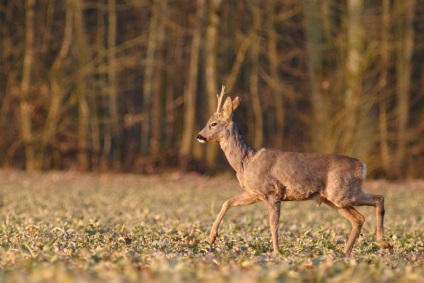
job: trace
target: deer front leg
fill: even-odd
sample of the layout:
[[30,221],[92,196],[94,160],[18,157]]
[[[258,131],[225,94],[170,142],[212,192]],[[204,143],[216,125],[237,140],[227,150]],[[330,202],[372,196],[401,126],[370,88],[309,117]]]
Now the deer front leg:
[[360,235],[361,229],[365,221],[365,219],[356,209],[352,207],[347,207],[349,208],[341,208],[337,209],[340,215],[341,215],[350,221],[352,226],[352,229],[345,247],[344,252],[345,256],[350,256],[352,252],[353,248],[354,245],[359,235]]
[[342,208],[338,207],[332,202],[328,200],[323,200],[325,204],[326,204],[336,210],[339,214],[345,218],[351,223],[352,229],[345,247],[344,251],[344,255],[346,256],[350,256],[353,249],[353,247],[357,239],[360,234],[361,229],[365,221],[365,219],[354,207],[350,207]]
[[279,254],[278,241],[278,230],[280,214],[281,201],[272,199],[273,200],[268,201],[267,203],[270,216],[270,227],[272,236],[273,248],[274,255],[278,255]]
[[220,212],[211,229],[210,236],[210,242],[211,246],[215,241],[217,236],[219,226],[222,220],[229,208],[236,206],[244,206],[252,204],[258,202],[259,200],[258,198],[249,194],[245,192],[244,193],[240,195],[233,198],[229,199],[224,203]]

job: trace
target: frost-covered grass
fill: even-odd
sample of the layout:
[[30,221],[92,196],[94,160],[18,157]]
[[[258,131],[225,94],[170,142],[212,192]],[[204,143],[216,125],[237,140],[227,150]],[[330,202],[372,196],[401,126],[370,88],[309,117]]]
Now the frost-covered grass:
[[173,174],[149,177],[133,175],[93,175],[64,173],[27,174],[13,171],[0,171],[0,282],[93,282],[97,281],[130,282],[293,282],[301,281],[332,282],[424,282],[424,182],[389,183],[383,182],[367,182],[364,189],[369,192],[384,194],[386,206],[386,236],[393,247],[393,253],[380,249],[375,243],[375,209],[366,207],[358,208],[367,220],[355,246],[353,259],[342,258],[342,251],[351,225],[325,204],[318,208],[314,202],[282,203],[281,222],[279,230],[281,256],[273,257],[267,210],[263,203],[230,209],[220,228],[220,235],[212,249],[207,242],[209,230],[225,200],[242,192],[233,175],[212,178]]

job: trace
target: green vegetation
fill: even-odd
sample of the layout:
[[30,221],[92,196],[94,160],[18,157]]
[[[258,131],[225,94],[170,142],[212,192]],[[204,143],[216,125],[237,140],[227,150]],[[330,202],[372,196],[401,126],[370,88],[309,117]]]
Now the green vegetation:
[[162,176],[110,175],[94,175],[67,173],[28,174],[12,171],[0,171],[0,281],[5,282],[85,282],[102,281],[125,282],[188,282],[192,281],[209,282],[294,282],[298,281],[323,282],[424,282],[424,217],[424,182],[397,183],[373,182],[366,183],[365,190],[386,195],[386,235],[393,247],[393,253],[380,249],[375,242],[375,213],[373,208],[359,208],[367,220],[354,250],[354,259],[341,258],[345,240],[350,230],[349,223],[325,205],[317,208],[315,202],[283,203],[279,233],[281,256],[273,258],[266,206],[261,203],[250,206],[231,209],[224,220],[215,246],[212,250],[207,242],[209,230],[223,202],[241,192],[234,176],[222,176],[215,178],[173,174]]

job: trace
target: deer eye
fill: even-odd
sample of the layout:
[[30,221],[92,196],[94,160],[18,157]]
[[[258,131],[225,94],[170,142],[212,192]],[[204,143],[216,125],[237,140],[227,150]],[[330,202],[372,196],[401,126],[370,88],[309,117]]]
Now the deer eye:
[[211,125],[211,127],[214,127],[218,124],[216,122],[212,122]]

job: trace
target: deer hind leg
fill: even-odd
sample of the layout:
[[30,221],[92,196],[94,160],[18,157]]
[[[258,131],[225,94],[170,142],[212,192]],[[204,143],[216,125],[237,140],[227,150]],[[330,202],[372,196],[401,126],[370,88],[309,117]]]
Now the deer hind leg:
[[379,245],[383,248],[392,249],[388,242],[384,238],[384,217],[385,213],[384,204],[384,197],[380,195],[364,194],[356,198],[358,199],[351,204],[357,206],[374,206],[376,209],[376,217],[377,221],[376,238]]
[[355,208],[351,207],[340,208],[335,205],[331,202],[327,200],[323,202],[335,209],[338,213],[347,219],[348,219],[352,226],[352,229],[345,247],[344,251],[344,255],[349,256],[351,253],[354,245],[359,235],[364,222],[365,222],[365,219]]
[[218,229],[221,222],[229,208],[236,206],[244,206],[252,204],[258,202],[259,200],[258,198],[251,195],[246,192],[242,194],[233,198],[229,199],[223,204],[222,208],[211,229],[210,236],[210,244],[212,245],[215,241],[218,233]]

